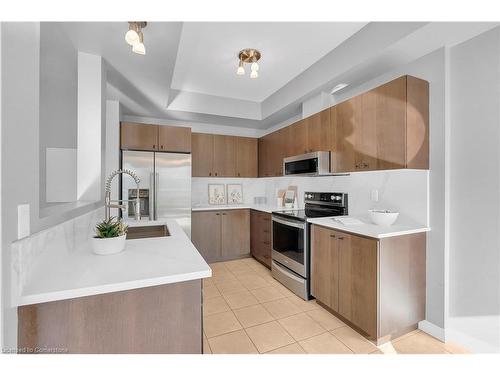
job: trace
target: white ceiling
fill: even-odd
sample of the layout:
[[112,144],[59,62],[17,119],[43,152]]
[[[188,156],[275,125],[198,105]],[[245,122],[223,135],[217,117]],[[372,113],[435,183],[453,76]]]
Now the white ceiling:
[[[325,23],[226,23],[216,22],[204,23],[150,22],[144,31],[145,56],[134,54],[123,39],[129,25],[125,22],[60,23],[62,32],[67,34],[77,50],[103,56],[108,66],[107,75],[108,98],[120,101],[123,115],[178,121],[260,129],[268,129],[301,114],[303,102],[322,92],[328,92],[339,82],[350,82],[350,89],[418,58],[438,48],[463,41],[498,25],[494,23],[433,23],[419,22]],[[258,79],[249,79],[249,67],[245,76],[236,76],[238,50],[248,47],[257,48],[263,53]]]
[[[257,22],[236,23],[232,22],[190,22],[183,25],[171,88],[178,90],[230,98],[260,102],[291,80],[366,25],[360,22],[292,22],[273,23]],[[246,65],[246,76],[239,76],[235,74],[238,63],[237,55],[242,48],[257,48],[262,54],[258,79],[249,79],[250,68]]]
[[122,92],[124,96],[132,97],[144,107],[163,109],[167,107],[171,79],[174,68],[179,39],[182,26],[181,22],[157,22],[149,23],[144,31],[146,50],[146,55],[142,56],[132,52],[130,47],[125,41],[124,36],[128,28],[128,22],[65,22],[60,24],[75,46],[77,50],[103,56],[109,66],[108,79],[113,87]]

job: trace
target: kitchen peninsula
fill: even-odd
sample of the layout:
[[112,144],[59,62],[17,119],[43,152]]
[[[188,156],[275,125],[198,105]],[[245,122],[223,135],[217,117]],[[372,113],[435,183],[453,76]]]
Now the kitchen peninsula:
[[[178,224],[173,219],[162,222],[129,223],[131,227],[138,226],[167,225],[169,234],[164,237],[136,239],[127,240],[126,249],[121,253],[110,256],[99,256],[92,253],[89,242],[84,240],[78,245],[80,232],[65,241],[54,241],[54,235],[42,232],[36,236],[15,243],[13,247],[15,253],[19,253],[15,266],[18,271],[19,293],[13,302],[18,306],[19,325],[18,332],[19,347],[31,353],[38,348],[73,353],[202,353],[202,278],[211,277],[211,270]],[[54,245],[44,247],[42,257],[30,252],[30,246],[46,242],[51,236]],[[66,243],[76,243],[75,248],[62,246]]]

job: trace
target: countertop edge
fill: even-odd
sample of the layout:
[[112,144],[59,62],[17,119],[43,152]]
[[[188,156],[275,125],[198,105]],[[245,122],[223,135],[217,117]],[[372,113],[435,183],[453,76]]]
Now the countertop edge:
[[256,210],[262,212],[271,213],[274,211],[284,210],[284,207],[264,206],[255,205],[255,206],[250,205],[234,206],[227,206],[223,205],[219,206],[215,205],[213,206],[192,207],[191,210],[193,212],[199,212],[216,211],[244,209]]
[[28,295],[21,295],[18,300],[15,306],[22,306],[57,301],[91,296],[111,293],[143,288],[171,284],[188,281],[199,280],[213,276],[210,267],[208,270],[195,272],[184,274],[140,280],[135,280],[121,283],[95,286],[95,287],[82,288]]
[[381,239],[400,236],[421,233],[430,232],[431,228],[423,226],[421,227],[412,228],[397,230],[397,228],[394,232],[375,234],[371,233],[361,230],[356,230],[355,228],[351,228],[347,226],[342,226],[335,224],[331,224],[319,222],[315,219],[308,219],[307,221],[308,223],[324,227],[330,229],[342,231],[350,234],[363,236],[375,239]]

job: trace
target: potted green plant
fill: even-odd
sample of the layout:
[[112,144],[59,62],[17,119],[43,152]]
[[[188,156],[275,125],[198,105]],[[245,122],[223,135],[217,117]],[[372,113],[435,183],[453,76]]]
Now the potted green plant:
[[126,242],[125,243],[128,227],[118,218],[112,217],[107,220],[104,220],[96,224],[95,231],[96,235],[92,239],[92,246],[95,254],[106,255],[118,253],[124,250]]

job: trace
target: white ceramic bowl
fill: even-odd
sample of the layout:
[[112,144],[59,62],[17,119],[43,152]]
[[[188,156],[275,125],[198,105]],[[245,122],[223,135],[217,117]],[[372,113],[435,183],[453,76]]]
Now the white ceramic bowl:
[[102,255],[109,255],[119,253],[125,249],[126,241],[126,234],[121,236],[110,238],[97,238],[95,237],[91,239],[93,251],[95,254]]
[[389,226],[393,224],[396,220],[398,217],[399,213],[397,212],[392,212],[388,210],[369,210],[370,217],[373,223],[383,226]]

